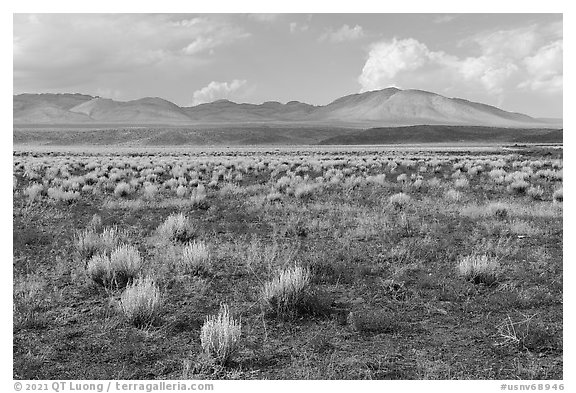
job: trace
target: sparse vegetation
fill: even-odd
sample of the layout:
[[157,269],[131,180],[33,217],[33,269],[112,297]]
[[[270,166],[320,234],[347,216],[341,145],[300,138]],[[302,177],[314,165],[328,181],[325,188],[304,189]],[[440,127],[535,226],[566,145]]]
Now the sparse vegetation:
[[[520,379],[563,379],[562,150],[536,147],[446,149],[404,149],[401,145],[320,148],[308,146],[265,150],[250,148],[135,148],[57,151],[15,151],[13,161],[14,379],[21,379],[259,379]],[[511,187],[522,182],[529,184],[522,192]]]

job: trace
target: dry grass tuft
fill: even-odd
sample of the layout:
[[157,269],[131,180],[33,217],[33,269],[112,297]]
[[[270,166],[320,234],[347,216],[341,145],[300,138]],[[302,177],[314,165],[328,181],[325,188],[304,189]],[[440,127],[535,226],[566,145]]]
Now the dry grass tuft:
[[82,259],[86,260],[97,254],[109,255],[119,243],[119,238],[118,231],[114,228],[106,228],[101,233],[97,233],[93,228],[79,232],[76,236],[75,247]]
[[458,273],[467,280],[471,281],[476,284],[482,283],[488,285],[492,285],[497,281],[499,272],[499,262],[495,259],[485,254],[483,255],[471,255],[461,258],[458,265]]
[[171,214],[157,230],[158,235],[163,239],[169,241],[187,242],[193,239],[195,236],[192,226],[188,218],[182,213],[177,214]]
[[127,245],[122,245],[112,252],[109,258],[106,254],[99,254],[92,257],[87,264],[87,274],[96,283],[106,287],[115,287],[120,288],[125,286],[132,281],[139,273],[142,265],[140,255],[138,251],[135,247]]
[[160,291],[154,282],[151,278],[146,277],[137,280],[130,284],[121,295],[120,306],[122,313],[127,321],[137,327],[146,327],[151,325],[158,320],[162,305],[162,301]]
[[293,317],[300,311],[306,307],[310,296],[309,292],[311,284],[311,275],[309,269],[298,266],[285,269],[278,272],[275,277],[264,285],[261,295],[261,298],[266,311],[274,315],[285,317]]
[[182,250],[181,265],[185,273],[196,275],[206,274],[206,273],[210,272],[210,254],[208,248],[204,242],[201,241],[197,242],[195,241],[190,243]]
[[222,304],[218,315],[207,317],[205,322],[201,329],[200,338],[203,351],[220,365],[226,365],[238,349],[240,340],[242,326],[240,322],[235,320],[231,315],[227,305]]

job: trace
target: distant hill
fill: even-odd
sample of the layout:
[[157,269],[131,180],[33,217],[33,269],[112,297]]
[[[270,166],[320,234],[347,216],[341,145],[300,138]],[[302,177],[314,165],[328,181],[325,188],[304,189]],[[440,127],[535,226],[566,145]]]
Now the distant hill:
[[562,143],[562,130],[527,128],[523,129],[463,126],[416,126],[379,128],[364,130],[350,128],[318,127],[262,126],[255,125],[248,127],[204,127],[200,128],[183,126],[161,127],[119,127],[79,128],[75,127],[61,128],[15,128],[13,135],[14,145],[35,144],[59,146],[82,145],[115,146],[119,145],[132,146],[223,146],[268,145],[360,145],[413,143],[414,144],[441,143]]
[[531,128],[510,128],[475,126],[416,125],[418,126],[374,128],[328,138],[319,142],[319,144],[330,145],[361,145],[384,144],[415,143],[468,142],[512,142],[535,143],[553,143],[562,142],[563,130],[559,130],[547,128],[543,129]]
[[561,128],[561,120],[536,119],[523,114],[507,112],[495,107],[458,98],[449,98],[430,92],[419,90],[401,90],[393,87],[381,90],[349,95],[339,98],[326,106],[315,106],[295,101],[284,104],[277,102],[266,102],[262,104],[239,104],[226,100],[222,100],[190,107],[180,107],[161,98],[145,98],[125,102],[79,94],[22,94],[13,96],[13,121],[15,126],[28,125],[80,125],[99,124],[125,126],[129,125],[138,126],[199,126],[204,125],[239,126],[253,124],[281,126],[317,127],[328,126],[349,128],[392,127],[424,124],[429,125],[457,125],[526,128]]
[[191,146],[256,145],[313,145],[335,135],[344,135],[359,131],[354,129],[327,127],[272,127],[257,125],[248,127],[205,127],[200,128],[180,127],[117,127],[79,128],[75,127],[33,128],[15,128],[13,132],[13,143],[17,145],[32,144],[59,146],[83,145],[114,146],[118,145],[137,146],[172,146],[187,145]]

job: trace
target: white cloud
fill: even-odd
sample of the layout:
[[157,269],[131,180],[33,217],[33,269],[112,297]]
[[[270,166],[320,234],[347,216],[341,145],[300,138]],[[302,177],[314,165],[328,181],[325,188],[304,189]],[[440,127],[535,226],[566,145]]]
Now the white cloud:
[[247,85],[247,81],[236,79],[230,82],[221,82],[213,81],[203,88],[198,90],[193,93],[193,101],[192,105],[196,105],[209,102],[212,102],[218,99],[230,98],[233,94],[238,92]]
[[398,85],[395,78],[399,72],[414,71],[418,69],[430,60],[431,53],[426,46],[414,39],[397,40],[395,37],[392,41],[386,41],[375,44],[371,47],[367,60],[363,68],[359,81],[362,86],[363,91]]
[[249,17],[259,22],[266,23],[272,23],[278,20],[281,16],[281,14],[273,13],[256,13],[252,14],[249,14]]
[[362,38],[365,34],[362,27],[358,25],[351,27],[346,24],[336,30],[330,29],[323,34],[319,39],[321,41],[329,41],[335,43],[340,43],[348,41],[353,41]]
[[210,37],[197,37],[185,47],[182,49],[182,53],[188,55],[195,55],[204,51],[208,49],[212,49],[217,45],[214,38]]
[[518,85],[523,88],[527,88],[533,90],[540,90],[552,93],[562,91],[563,79],[563,40],[557,40],[539,49],[535,55],[525,58],[524,63],[531,78]]
[[458,17],[455,15],[439,15],[434,18],[433,21],[436,24],[441,24],[448,23],[456,19]]
[[303,32],[308,30],[309,29],[309,25],[296,22],[291,22],[289,25],[290,32],[291,34],[295,34],[299,32]]
[[376,43],[371,46],[361,74],[358,79],[362,91],[378,89],[393,86],[408,88],[427,88],[434,91],[448,91],[451,87],[458,86],[462,89],[478,91],[500,96],[508,89],[520,88],[548,92],[562,92],[562,41],[555,38],[558,31],[547,26],[530,26],[525,28],[503,30],[477,35],[461,43],[478,52],[475,56],[461,57],[441,51],[430,50],[426,44],[412,38],[387,40]]

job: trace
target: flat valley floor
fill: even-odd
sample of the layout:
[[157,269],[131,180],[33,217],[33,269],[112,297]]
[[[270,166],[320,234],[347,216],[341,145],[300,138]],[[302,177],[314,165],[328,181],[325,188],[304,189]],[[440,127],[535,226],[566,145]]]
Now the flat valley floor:
[[[19,148],[13,154],[13,297],[13,378],[23,379],[562,379],[563,355],[563,236],[562,149],[543,147],[505,149],[354,147],[268,149],[73,149]],[[220,362],[202,345],[201,332],[207,318],[217,314],[224,303],[241,328],[230,347],[229,358]],[[153,283],[154,302],[141,306],[151,312],[138,320],[129,311],[125,293],[141,282]]]

